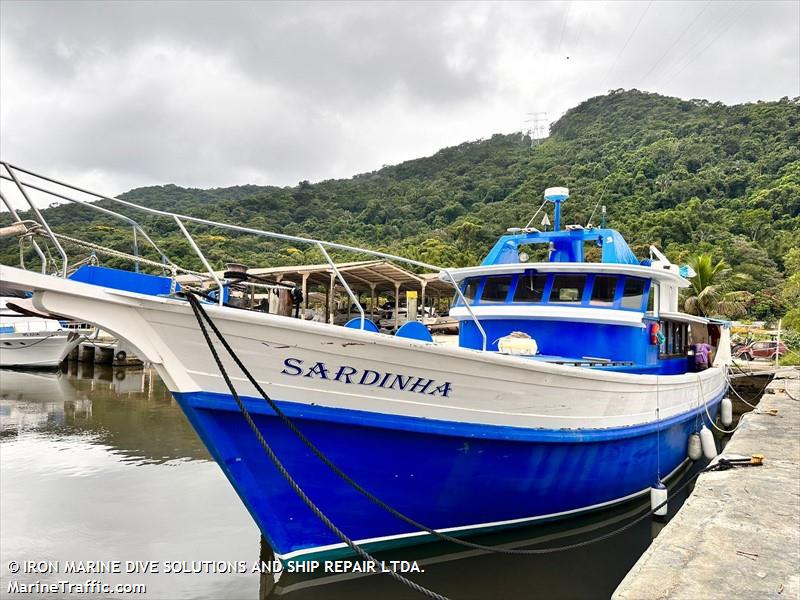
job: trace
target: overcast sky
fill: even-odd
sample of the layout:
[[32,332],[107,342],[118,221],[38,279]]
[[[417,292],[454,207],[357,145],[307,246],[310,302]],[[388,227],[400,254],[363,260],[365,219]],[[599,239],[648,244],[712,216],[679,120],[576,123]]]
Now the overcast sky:
[[634,88],[670,95],[734,103],[800,96],[800,1],[744,2],[725,1],[442,3],[92,2],[0,2],[0,155],[6,160],[114,195],[141,185],[172,183],[194,187],[215,187],[249,183],[283,185],[349,176],[434,152],[441,147],[530,127],[528,113],[546,112],[550,121],[583,100],[616,88]]

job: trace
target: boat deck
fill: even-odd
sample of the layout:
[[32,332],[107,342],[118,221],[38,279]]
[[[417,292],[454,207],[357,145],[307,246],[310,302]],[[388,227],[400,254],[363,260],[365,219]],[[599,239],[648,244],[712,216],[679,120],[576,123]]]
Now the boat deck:
[[556,364],[573,366],[594,367],[633,367],[634,363],[630,361],[613,361],[608,359],[596,357],[582,357],[578,358],[555,355],[548,355],[538,354],[529,356],[523,355],[517,355],[527,359]]

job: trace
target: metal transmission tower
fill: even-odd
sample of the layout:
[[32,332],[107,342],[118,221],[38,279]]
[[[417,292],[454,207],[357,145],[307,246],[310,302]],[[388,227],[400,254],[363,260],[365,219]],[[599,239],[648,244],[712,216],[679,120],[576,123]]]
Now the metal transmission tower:
[[528,119],[524,120],[526,124],[529,124],[526,132],[531,140],[531,147],[535,147],[544,139],[548,137],[549,133],[547,114],[546,112],[536,112],[534,113],[527,113]]

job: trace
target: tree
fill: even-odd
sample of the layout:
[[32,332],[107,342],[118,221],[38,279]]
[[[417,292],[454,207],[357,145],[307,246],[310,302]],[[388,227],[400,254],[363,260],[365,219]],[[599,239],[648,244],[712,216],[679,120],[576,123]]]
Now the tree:
[[749,306],[748,313],[757,320],[761,320],[769,322],[774,322],[785,314],[787,308],[781,297],[780,293],[773,290],[766,289],[760,290],[754,294]]
[[750,293],[739,291],[725,291],[726,282],[725,277],[731,271],[723,260],[714,263],[711,254],[699,254],[690,258],[689,263],[695,272],[695,276],[690,279],[691,285],[689,294],[684,301],[684,308],[687,313],[707,317],[715,316],[736,317],[744,315],[747,309],[747,302],[750,297]]

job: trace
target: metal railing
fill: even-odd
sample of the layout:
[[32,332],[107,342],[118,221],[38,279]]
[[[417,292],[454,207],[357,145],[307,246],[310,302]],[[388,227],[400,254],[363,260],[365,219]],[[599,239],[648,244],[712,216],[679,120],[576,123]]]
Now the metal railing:
[[[207,271],[209,278],[217,284],[219,292],[218,304],[224,305],[223,284],[184,223],[193,223],[277,240],[314,246],[320,250],[331,269],[353,303],[360,309],[360,328],[364,330],[365,314],[357,298],[330,256],[327,249],[333,249],[368,255],[437,272],[452,285],[459,300],[465,306],[482,337],[482,349],[487,350],[488,340],[486,333],[449,269],[392,254],[339,243],[272,232],[185,215],[143,206],[126,200],[97,193],[0,160],[8,175],[0,174],[0,179],[14,182],[27,203],[37,216],[47,235],[61,255],[63,263],[60,276],[67,277],[67,254],[41,213],[31,200],[25,189],[35,190],[72,203],[78,204],[124,221],[133,228],[135,240],[137,231],[146,239],[160,256],[165,265],[172,268],[173,276],[178,266],[166,256],[147,234],[138,222],[128,216],[85,200],[81,200],[20,180],[19,173],[101,200],[105,200],[146,214],[167,218],[175,223]],[[3,201],[17,221],[21,220],[10,204],[4,197]],[[37,245],[37,252],[44,261],[43,255]],[[134,250],[139,254],[134,241]],[[394,300],[399,307],[399,298]]]

